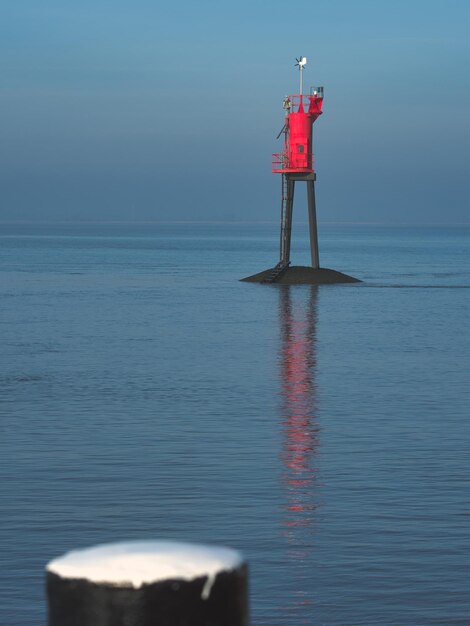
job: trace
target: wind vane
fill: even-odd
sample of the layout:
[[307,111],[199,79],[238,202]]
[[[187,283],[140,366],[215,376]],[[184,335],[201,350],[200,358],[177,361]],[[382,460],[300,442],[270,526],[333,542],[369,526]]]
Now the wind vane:
[[302,91],[303,86],[302,79],[302,74],[304,66],[307,64],[307,58],[304,56],[299,56],[299,58],[296,58],[296,62],[295,67],[299,67],[300,81],[300,87],[299,94],[302,95]]

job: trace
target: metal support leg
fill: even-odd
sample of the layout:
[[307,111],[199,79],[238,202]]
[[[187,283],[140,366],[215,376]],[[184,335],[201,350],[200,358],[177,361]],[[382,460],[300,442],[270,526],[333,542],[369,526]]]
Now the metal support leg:
[[281,264],[285,256],[285,229],[287,206],[287,182],[286,175],[282,174],[281,204],[280,233],[280,250],[279,263]]
[[290,261],[291,237],[292,229],[293,205],[294,201],[294,197],[295,181],[288,178],[287,181],[287,197],[288,197],[286,218],[286,231],[285,235],[286,241],[286,255],[285,262],[289,263]]
[[307,183],[308,209],[311,256],[312,267],[318,270],[320,266],[319,259],[318,236],[317,229],[315,194],[314,180],[309,180]]
[[288,264],[290,261],[291,236],[292,224],[293,204],[294,190],[294,181],[290,179],[287,175],[283,174],[282,179],[282,195],[281,218],[280,256],[280,264]]

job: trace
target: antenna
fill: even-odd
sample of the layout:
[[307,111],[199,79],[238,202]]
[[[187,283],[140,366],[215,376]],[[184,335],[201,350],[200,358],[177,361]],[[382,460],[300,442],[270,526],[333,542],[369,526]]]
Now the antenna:
[[304,66],[307,64],[307,58],[304,56],[299,56],[299,58],[296,58],[296,62],[295,67],[299,67],[300,81],[300,95],[302,95],[302,86],[303,88],[302,79],[302,74]]

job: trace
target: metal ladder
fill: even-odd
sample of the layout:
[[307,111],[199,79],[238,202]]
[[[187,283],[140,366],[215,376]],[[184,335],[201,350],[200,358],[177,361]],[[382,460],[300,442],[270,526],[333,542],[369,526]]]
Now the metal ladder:
[[289,183],[286,175],[282,173],[281,217],[280,252],[280,259],[276,266],[271,269],[267,275],[262,281],[264,283],[273,283],[277,281],[290,265],[290,247],[291,231],[293,194],[293,183]]
[[290,240],[291,220],[290,215],[291,199],[289,193],[289,186],[286,174],[282,174],[281,208],[281,223],[280,246],[280,263],[290,263]]
[[264,283],[272,283],[276,282],[289,266],[290,262],[284,262],[280,261],[276,266],[271,269],[269,273],[261,282]]

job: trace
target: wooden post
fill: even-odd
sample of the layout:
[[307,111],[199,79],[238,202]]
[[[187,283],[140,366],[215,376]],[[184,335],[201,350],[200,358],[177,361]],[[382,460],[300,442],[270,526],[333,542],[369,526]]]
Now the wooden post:
[[46,567],[46,578],[50,626],[248,626],[247,566],[239,553],[232,549],[194,544],[158,541],[143,541],[102,545],[71,552],[51,561]]

